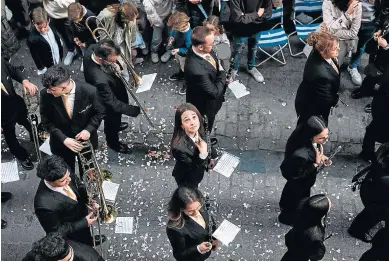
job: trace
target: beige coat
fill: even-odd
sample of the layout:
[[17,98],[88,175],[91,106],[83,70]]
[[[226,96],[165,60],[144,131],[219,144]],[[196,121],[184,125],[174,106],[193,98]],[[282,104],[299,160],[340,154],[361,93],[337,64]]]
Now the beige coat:
[[[135,42],[138,28],[136,22],[137,21],[132,21],[125,25],[124,32],[124,40],[120,47],[121,52],[122,52],[127,60],[132,64],[131,49],[132,43]],[[117,22],[116,24],[115,19],[115,11],[107,7],[107,8],[103,9],[98,16],[98,19],[103,22],[111,38],[114,38],[114,35],[118,28]],[[122,58],[118,58],[119,61],[123,68],[127,68]]]

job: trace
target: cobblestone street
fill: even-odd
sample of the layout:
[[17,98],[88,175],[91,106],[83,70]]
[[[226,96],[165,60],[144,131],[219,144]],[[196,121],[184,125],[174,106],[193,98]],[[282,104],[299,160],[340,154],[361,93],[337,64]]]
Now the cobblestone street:
[[[285,251],[284,235],[290,228],[278,223],[277,218],[279,210],[278,203],[285,180],[278,171],[286,141],[297,121],[294,109],[294,97],[301,80],[305,59],[286,56],[287,65],[281,67],[269,61],[259,68],[265,78],[265,84],[255,82],[243,71],[238,77],[251,93],[239,100],[228,90],[227,99],[217,117],[215,132],[221,148],[239,157],[241,162],[234,174],[229,179],[214,172],[205,177],[200,187],[201,191],[210,194],[217,202],[216,219],[219,223],[226,219],[242,228],[229,247],[223,246],[211,256],[208,260],[280,260]],[[109,260],[174,260],[166,234],[167,204],[176,184],[171,174],[174,162],[171,158],[165,162],[162,158],[150,159],[148,153],[152,150],[169,152],[169,144],[173,127],[174,107],[184,102],[185,97],[178,94],[177,84],[169,81],[167,76],[177,70],[177,66],[172,60],[167,64],[152,64],[148,62],[136,68],[141,75],[158,72],[157,77],[151,90],[137,95],[140,102],[146,105],[155,124],[159,127],[158,131],[149,131],[145,118],[132,119],[122,118],[130,123],[130,130],[121,132],[121,139],[134,145],[135,153],[129,156],[118,154],[106,147],[102,123],[99,133],[99,158],[103,166],[114,173],[113,182],[121,184],[115,201],[121,216],[134,218],[133,234],[114,234],[115,224],[103,225],[102,232],[110,238],[104,245],[106,252],[105,258]],[[357,260],[370,246],[348,236],[347,229],[355,215],[362,209],[359,193],[350,190],[351,179],[363,164],[355,161],[355,154],[360,151],[360,146],[370,116],[362,111],[369,99],[353,100],[348,96],[354,88],[347,73],[343,72],[340,96],[350,107],[339,106],[330,118],[330,140],[325,147],[326,154],[335,146],[342,145],[345,150],[333,160],[334,164],[319,175],[312,193],[327,193],[333,204],[328,220],[327,235],[334,233],[332,237],[325,242],[327,250],[324,260]],[[1,230],[2,260],[20,260],[28,252],[32,243],[45,235],[34,213],[33,200],[39,181],[34,170],[26,172],[19,165],[20,181],[2,184],[2,191],[13,192],[13,198],[2,206],[2,218],[8,222],[8,228]],[[24,65],[31,81],[41,88],[40,77],[36,76],[30,55],[25,44],[12,60],[13,65]],[[33,146],[23,128],[18,131],[22,144],[32,153]],[[79,58],[71,67],[74,79],[83,79],[83,74],[79,70],[81,60]],[[13,159],[3,139],[2,140],[2,163]]]

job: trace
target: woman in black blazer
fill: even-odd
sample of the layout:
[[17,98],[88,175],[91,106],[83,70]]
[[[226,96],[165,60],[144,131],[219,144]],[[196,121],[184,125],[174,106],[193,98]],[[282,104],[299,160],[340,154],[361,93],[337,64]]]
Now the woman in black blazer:
[[282,213],[279,216],[279,222],[284,224],[291,225],[294,214],[299,203],[302,199],[310,196],[310,190],[316,180],[317,172],[317,168],[322,165],[331,165],[331,161],[323,154],[323,145],[328,139],[328,129],[323,118],[316,116],[311,116],[307,121],[298,125],[289,138],[286,145],[285,157],[280,167],[283,177],[288,180],[283,190],[279,204]]
[[204,204],[204,198],[200,191],[197,189],[185,187],[179,187],[173,194],[172,199],[170,200],[168,209],[169,213],[169,220],[167,226],[167,235],[172,246],[174,258],[179,261],[205,261],[210,255],[212,250],[215,250],[218,246],[218,241],[214,238],[211,244],[209,241],[210,237],[216,228],[215,222],[211,230],[209,226],[210,220],[211,219],[208,215],[202,208]]
[[331,206],[331,200],[323,194],[319,194],[305,199],[300,202],[292,229],[285,235],[285,242],[288,250],[282,258],[281,261],[315,261],[320,260],[324,257],[326,250],[324,243],[325,237],[326,218]]
[[174,176],[178,186],[185,186],[197,188],[199,183],[202,181],[206,167],[207,169],[208,161],[208,147],[205,141],[205,135],[202,117],[196,107],[189,103],[184,103],[176,110],[175,119],[175,123],[173,137],[171,143],[171,150],[176,162],[172,175]]
[[306,121],[311,115],[322,115],[328,125],[328,118],[332,107],[337,105],[339,98],[338,92],[340,84],[340,70],[336,58],[338,55],[338,40],[333,36],[327,33],[314,32],[309,35],[307,41],[309,45],[313,46],[313,50],[309,56],[304,69],[303,80],[297,91],[295,102],[295,107],[298,118],[298,124]]

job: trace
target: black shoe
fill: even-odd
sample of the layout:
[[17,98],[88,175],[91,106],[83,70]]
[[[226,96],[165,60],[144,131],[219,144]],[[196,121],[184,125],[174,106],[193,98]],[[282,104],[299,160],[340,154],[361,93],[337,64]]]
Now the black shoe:
[[32,170],[34,167],[33,163],[31,162],[30,158],[25,159],[27,160],[21,161],[20,162],[21,166],[26,170]]
[[107,144],[108,147],[115,151],[119,153],[127,154],[131,154],[132,152],[132,150],[125,144],[119,142],[119,143],[115,145],[111,145]]
[[95,243],[96,246],[101,244],[105,242],[107,239],[108,238],[104,235],[101,235],[101,236],[101,240],[99,235],[98,235],[96,235],[95,237],[94,235]]
[[120,131],[122,131],[128,128],[128,123],[124,122],[121,122],[121,124],[119,130]]
[[291,226],[293,225],[293,216],[288,213],[285,212],[281,212],[279,216],[278,217],[278,221],[283,224]]
[[179,72],[169,76],[169,80],[173,81],[177,81],[185,79],[184,78],[184,72],[180,70]]
[[12,198],[12,193],[8,192],[1,192],[1,202],[3,203],[7,201]]
[[367,113],[371,113],[372,111],[372,106],[373,105],[369,104],[365,106],[364,111]]
[[1,229],[3,229],[7,227],[7,222],[6,221],[1,219]]
[[354,238],[358,239],[366,243],[371,243],[372,241],[372,237],[367,233],[359,233],[355,232],[349,228],[348,230],[348,234]]
[[363,92],[362,92],[360,88],[359,88],[355,90],[351,93],[351,98],[356,99],[358,99],[369,96],[369,95]]
[[186,86],[184,83],[180,88],[178,92],[180,95],[186,95]]

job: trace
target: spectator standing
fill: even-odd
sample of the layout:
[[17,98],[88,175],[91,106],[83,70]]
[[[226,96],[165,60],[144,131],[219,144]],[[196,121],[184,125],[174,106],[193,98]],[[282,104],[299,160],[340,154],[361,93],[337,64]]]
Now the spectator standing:
[[213,10],[214,4],[214,0],[177,0],[176,3],[176,11],[184,12],[185,13],[190,17],[190,21],[191,27],[193,30],[196,26],[200,26],[207,17],[211,15]]

